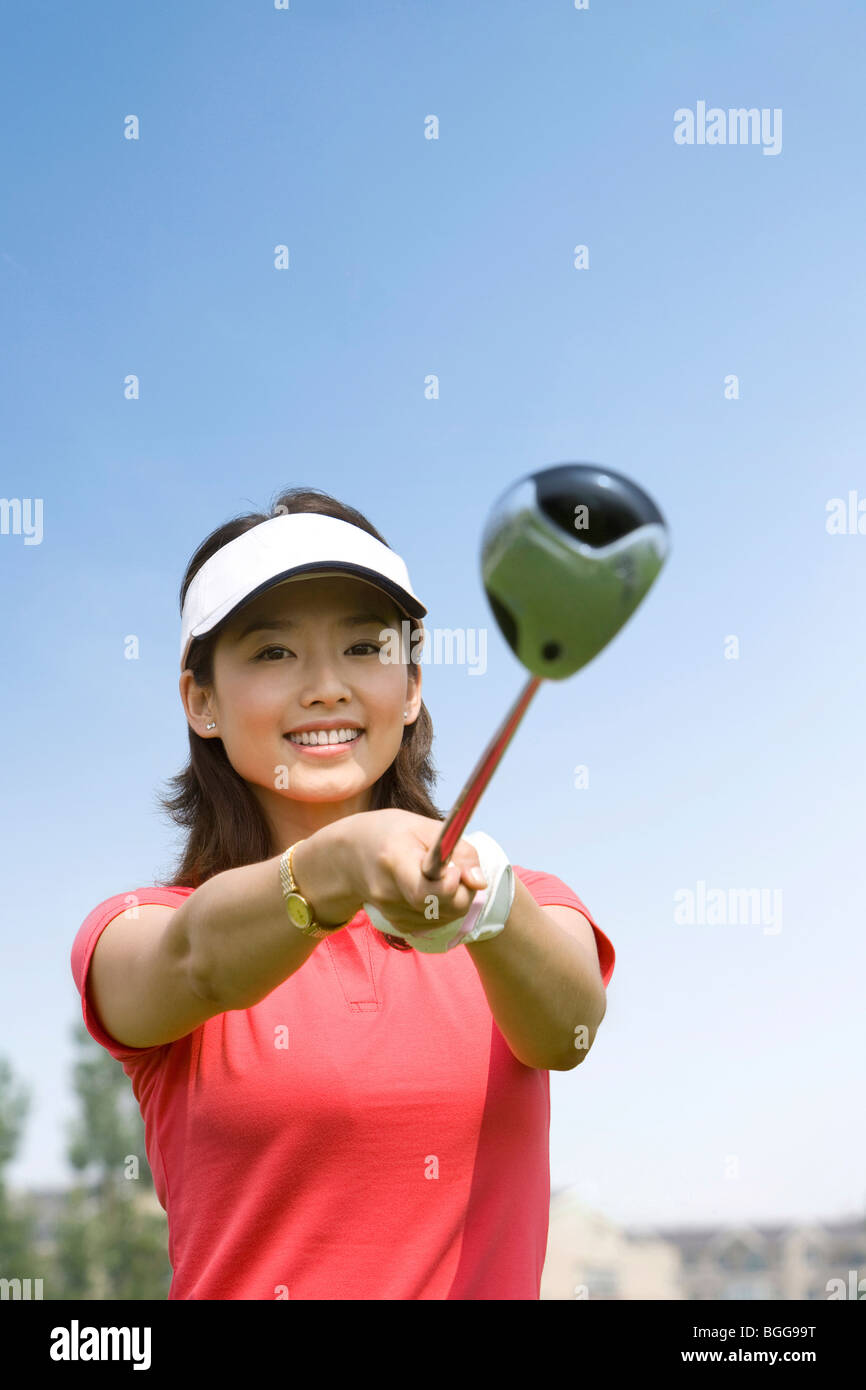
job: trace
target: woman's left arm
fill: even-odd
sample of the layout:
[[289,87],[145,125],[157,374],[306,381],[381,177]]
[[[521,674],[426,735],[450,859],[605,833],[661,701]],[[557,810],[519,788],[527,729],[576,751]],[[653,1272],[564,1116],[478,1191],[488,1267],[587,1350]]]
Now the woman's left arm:
[[574,910],[576,921],[584,923],[591,943],[559,925],[545,908],[540,906],[516,874],[514,899],[504,929],[492,939],[465,945],[477,970],[496,1023],[517,1060],[530,1067],[551,1070],[571,1070],[585,1058],[606,1011],[606,997],[591,925]]

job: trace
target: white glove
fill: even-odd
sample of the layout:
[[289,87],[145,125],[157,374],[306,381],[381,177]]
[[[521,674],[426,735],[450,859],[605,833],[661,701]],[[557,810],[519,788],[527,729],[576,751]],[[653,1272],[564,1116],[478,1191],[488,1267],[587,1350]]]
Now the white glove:
[[462,944],[470,944],[496,937],[503,929],[512,905],[515,890],[513,869],[504,851],[495,840],[483,832],[477,831],[463,838],[476,849],[482,870],[487,881],[487,888],[478,890],[466,914],[459,919],[409,933],[400,931],[389,923],[373,904],[362,904],[374,928],[383,933],[399,936],[422,953],[444,953]]

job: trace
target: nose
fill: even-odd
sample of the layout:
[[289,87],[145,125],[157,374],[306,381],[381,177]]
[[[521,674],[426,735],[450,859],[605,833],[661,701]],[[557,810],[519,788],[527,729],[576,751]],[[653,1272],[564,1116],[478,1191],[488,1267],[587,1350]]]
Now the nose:
[[345,679],[340,673],[332,656],[326,654],[319,658],[311,657],[305,664],[302,681],[301,703],[305,706],[318,703],[330,706],[341,700],[350,700],[352,692]]

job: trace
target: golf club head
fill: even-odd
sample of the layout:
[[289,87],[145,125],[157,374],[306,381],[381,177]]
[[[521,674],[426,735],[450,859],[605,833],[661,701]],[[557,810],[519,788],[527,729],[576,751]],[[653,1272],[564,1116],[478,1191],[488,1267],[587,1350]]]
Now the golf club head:
[[612,640],[641,602],[657,576],[669,551],[669,534],[664,518],[651,498],[631,480],[598,464],[565,462],[520,478],[495,504],[482,535],[481,566],[483,587],[503,636],[526,671],[547,679],[564,679],[584,667]]

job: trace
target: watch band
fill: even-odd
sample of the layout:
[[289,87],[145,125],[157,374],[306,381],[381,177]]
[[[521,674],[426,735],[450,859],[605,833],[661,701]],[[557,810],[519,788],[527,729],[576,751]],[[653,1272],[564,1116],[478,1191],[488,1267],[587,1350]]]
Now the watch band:
[[293,851],[301,841],[297,841],[284,852],[280,859],[280,879],[288,916],[294,927],[307,937],[314,939],[321,939],[332,935],[344,927],[347,923],[341,923],[331,926],[324,926],[316,921],[314,911],[310,903],[299,891],[293,875],[292,864]]

